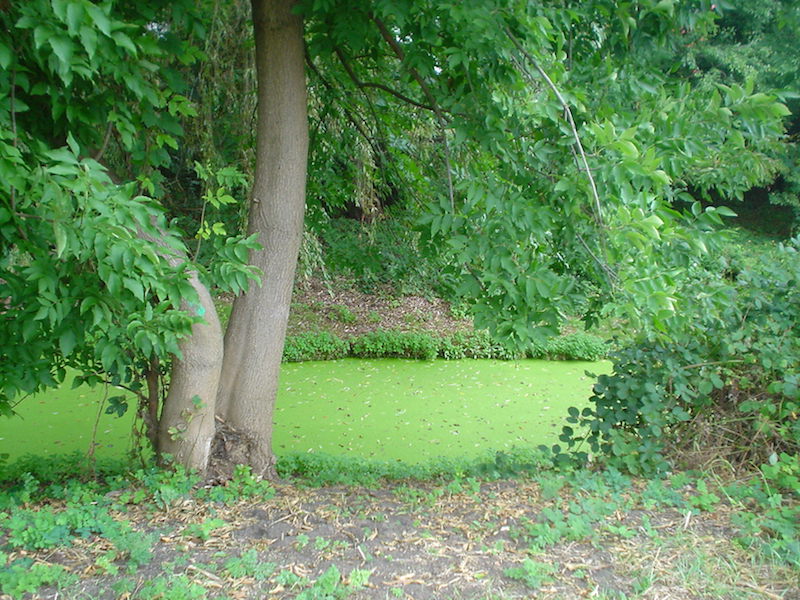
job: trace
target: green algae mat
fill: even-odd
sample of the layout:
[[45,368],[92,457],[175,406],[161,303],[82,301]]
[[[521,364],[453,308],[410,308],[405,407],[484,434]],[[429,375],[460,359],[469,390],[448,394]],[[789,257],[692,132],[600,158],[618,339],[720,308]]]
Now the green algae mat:
[[[568,407],[585,405],[594,380],[585,371],[600,374],[610,370],[610,363],[475,360],[433,361],[344,359],[333,361],[284,364],[275,414],[274,449],[278,456],[290,452],[321,452],[417,463],[435,457],[469,457],[512,447],[556,443]],[[24,454],[50,455],[94,448],[97,457],[123,457],[129,448],[133,414],[119,418],[105,414],[102,405],[104,390],[64,387],[42,396],[28,398],[16,408],[21,417],[0,420],[0,454],[8,454],[11,460]]]

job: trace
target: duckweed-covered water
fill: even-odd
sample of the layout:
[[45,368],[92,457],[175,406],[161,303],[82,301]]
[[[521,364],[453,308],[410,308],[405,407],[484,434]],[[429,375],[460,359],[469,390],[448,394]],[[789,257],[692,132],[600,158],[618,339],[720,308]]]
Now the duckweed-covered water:
[[[343,359],[334,361],[285,364],[282,368],[281,384],[275,411],[274,450],[280,455],[291,451],[319,452],[415,462],[438,456],[471,456],[515,446],[531,446],[556,442],[569,406],[586,404],[594,380],[584,372],[608,372],[609,363],[480,360],[432,361]],[[68,385],[45,395],[26,399],[16,409],[22,418],[0,419],[0,454],[7,453],[11,460],[26,453],[44,455],[87,450],[92,443],[92,433],[97,421],[96,456],[121,457],[129,450],[133,408],[121,419],[105,414],[101,407],[103,389],[72,388]]]

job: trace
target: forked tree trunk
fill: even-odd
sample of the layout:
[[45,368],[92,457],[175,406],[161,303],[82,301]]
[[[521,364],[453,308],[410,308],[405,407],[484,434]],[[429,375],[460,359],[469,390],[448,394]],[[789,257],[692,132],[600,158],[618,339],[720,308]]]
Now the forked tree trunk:
[[224,343],[224,360],[216,411],[227,429],[236,434],[226,437],[227,462],[249,464],[255,473],[271,475],[273,464],[271,443],[273,413],[294,277],[303,228],[308,134],[302,19],[291,12],[295,3],[287,0],[252,0],[258,87],[258,117],[256,169],[249,216],[249,233],[258,233],[263,249],[251,254],[251,263],[263,271],[262,285],[253,287],[235,300]]

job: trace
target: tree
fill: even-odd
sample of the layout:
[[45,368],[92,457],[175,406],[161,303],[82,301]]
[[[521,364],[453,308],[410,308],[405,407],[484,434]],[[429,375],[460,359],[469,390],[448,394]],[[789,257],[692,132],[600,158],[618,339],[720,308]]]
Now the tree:
[[263,285],[236,299],[225,339],[225,356],[217,411],[227,425],[238,432],[240,447],[233,452],[234,461],[249,464],[259,473],[270,472],[273,461],[271,445],[272,418],[295,271],[303,230],[308,133],[302,19],[292,12],[293,4],[277,0],[253,0],[253,19],[255,31],[258,90],[258,121],[256,171],[250,209],[249,233],[259,233],[263,248],[251,254],[251,260],[264,274]]
[[[648,327],[665,330],[681,288],[675,282],[703,248],[703,231],[719,221],[724,209],[678,213],[669,203],[687,197],[687,173],[702,177],[705,185],[729,194],[765,175],[719,157],[749,156],[780,137],[786,109],[773,97],[733,86],[727,93],[690,86],[669,77],[676,58],[669,48],[686,30],[699,37],[715,16],[699,7],[647,0],[634,5],[604,0],[564,4],[428,2],[413,0],[368,3],[253,0],[258,96],[257,158],[247,233],[212,238],[215,260],[208,265],[192,260],[178,232],[166,220],[161,205],[140,193],[161,196],[170,156],[178,147],[179,118],[194,111],[180,91],[186,66],[170,64],[168,50],[190,65],[200,52],[176,31],[202,34],[203,4],[152,2],[120,11],[84,0],[34,0],[1,14],[8,37],[0,38],[1,91],[5,94],[0,155],[4,178],[0,225],[3,235],[0,295],[8,298],[0,330],[17,344],[2,344],[5,409],[13,397],[62,381],[66,366],[80,367],[84,380],[99,381],[104,374],[140,393],[153,426],[157,424],[156,445],[184,465],[204,471],[212,454],[224,463],[246,463],[264,475],[271,471],[271,414],[302,224],[307,142],[303,20],[306,25],[310,71],[334,102],[383,164],[394,164],[398,181],[425,190],[420,225],[427,242],[448,257],[462,294],[472,302],[477,323],[521,345],[554,332],[565,314],[587,315],[608,307]],[[236,298],[224,345],[207,285],[219,285],[240,294],[259,270],[263,284]],[[173,355],[170,389],[160,410],[152,391]],[[415,123],[425,152],[414,152],[405,138],[408,123]],[[659,265],[660,253],[670,253],[669,271]],[[353,88],[362,94],[358,102],[344,102]]]

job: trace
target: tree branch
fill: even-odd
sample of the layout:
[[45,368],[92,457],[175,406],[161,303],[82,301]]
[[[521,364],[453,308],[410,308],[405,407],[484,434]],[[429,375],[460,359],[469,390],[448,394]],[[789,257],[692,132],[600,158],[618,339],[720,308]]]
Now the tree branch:
[[[563,108],[581,158],[583,168],[589,181],[594,203],[595,217],[599,225],[603,225],[602,209],[596,184],[590,168],[588,162],[570,107],[561,93],[552,80],[531,54],[527,52],[521,44],[506,26],[505,33],[516,48],[525,58],[538,72],[545,81],[561,104]],[[523,69],[524,72],[530,77],[529,73]]]
[[[414,79],[419,85],[436,115],[443,134],[443,145],[445,154],[446,170],[451,209],[454,213],[455,207],[454,192],[451,171],[451,164],[449,146],[446,133],[447,121],[430,88],[417,70],[412,67],[407,66],[409,72]],[[375,23],[384,39],[401,62],[405,60],[405,52],[383,22],[374,15],[370,15],[371,20]]]
[[383,84],[372,82],[364,82],[359,79],[352,67],[347,61],[340,49],[336,47],[335,52],[346,72],[355,85],[360,88],[369,87],[383,90],[401,100],[416,107],[433,112],[437,112],[434,106],[423,104]]

